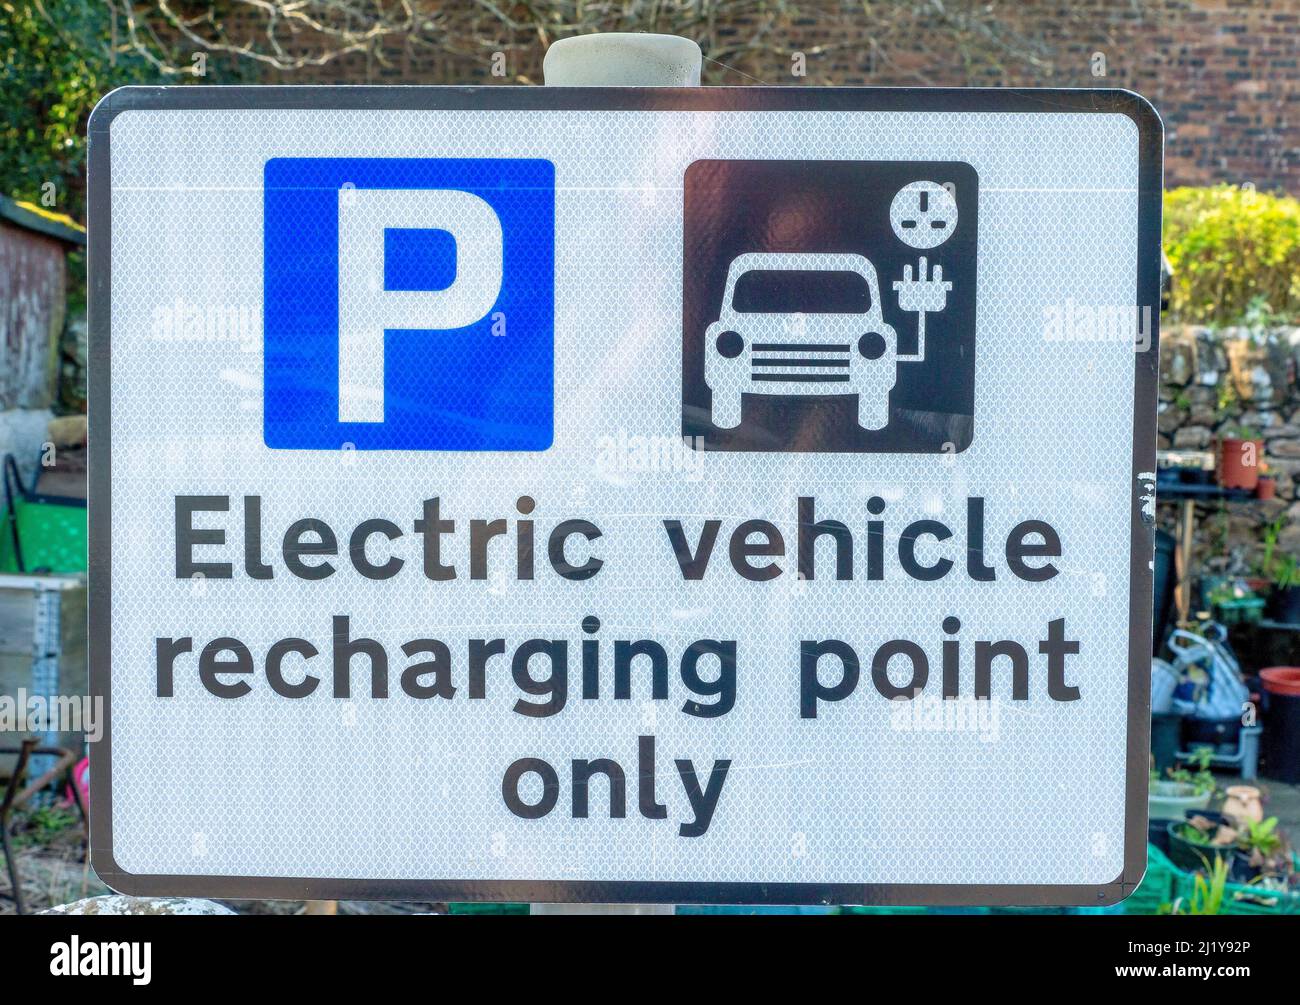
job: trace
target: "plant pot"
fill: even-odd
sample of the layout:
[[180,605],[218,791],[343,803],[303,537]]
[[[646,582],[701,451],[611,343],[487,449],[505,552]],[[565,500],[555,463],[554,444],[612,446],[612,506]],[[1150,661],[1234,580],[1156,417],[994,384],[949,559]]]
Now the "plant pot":
[[1235,849],[1231,846],[1218,846],[1197,844],[1181,836],[1179,832],[1188,821],[1175,819],[1167,824],[1167,830],[1169,842],[1169,858],[1176,865],[1188,872],[1204,871],[1213,866],[1215,857],[1223,857],[1231,862]]
[[1182,717],[1179,713],[1153,713],[1151,732],[1151,750],[1154,769],[1163,775],[1167,769],[1177,766],[1177,752],[1181,749]]
[[1254,491],[1258,484],[1260,473],[1260,463],[1263,457],[1263,441],[1222,437],[1216,441],[1216,475],[1219,485],[1224,488],[1237,488]]
[[1261,868],[1250,863],[1250,853],[1240,848],[1234,848],[1230,864],[1230,877],[1234,882],[1248,884],[1258,879],[1261,873]]
[[1184,749],[1193,749],[1198,746],[1208,746],[1217,750],[1220,746],[1229,747],[1237,747],[1241,728],[1240,717],[1213,719],[1188,716],[1183,719],[1182,737]]
[[1264,598],[1252,597],[1242,597],[1216,603],[1213,607],[1216,620],[1226,627],[1241,624],[1255,624],[1263,618],[1266,604]]
[[[1260,676],[1264,689],[1271,694],[1294,696],[1300,696],[1300,667],[1271,667],[1260,670]],[[1300,588],[1294,588],[1299,592]]]
[[1261,672],[1263,687],[1264,730],[1261,745],[1263,770],[1267,777],[1291,784],[1300,784],[1300,690],[1296,690],[1295,678],[1281,675],[1265,676],[1272,671],[1290,670],[1293,674],[1297,668],[1270,668]]
[[1256,490],[1256,495],[1259,500],[1273,500],[1276,496],[1276,479],[1271,476],[1263,476],[1258,479]]
[[1148,843],[1158,848],[1167,858],[1169,849],[1169,842],[1167,826],[1170,821],[1166,819],[1148,817]]
[[1182,822],[1188,810],[1200,811],[1208,807],[1212,794],[1211,790],[1197,793],[1194,786],[1186,783],[1161,780],[1151,783],[1148,800],[1150,818]]
[[1226,788],[1226,797],[1220,812],[1225,816],[1233,818],[1239,825],[1244,825],[1247,821],[1262,822],[1264,815],[1260,790],[1254,786],[1236,785]]
[[1300,586],[1290,586],[1282,588],[1275,589],[1269,594],[1267,610],[1269,617],[1273,620],[1285,623],[1292,624],[1300,622]]

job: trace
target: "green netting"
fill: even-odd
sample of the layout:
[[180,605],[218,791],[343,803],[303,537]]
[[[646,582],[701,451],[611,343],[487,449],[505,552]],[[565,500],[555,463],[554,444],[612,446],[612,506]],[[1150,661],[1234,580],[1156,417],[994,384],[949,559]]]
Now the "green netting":
[[1185,875],[1155,845],[1147,844],[1148,855],[1147,870],[1137,889],[1118,906],[1124,914],[1154,915],[1158,913],[1163,905],[1171,904],[1180,894],[1181,882]]
[[529,905],[524,903],[448,903],[448,912],[453,915],[527,915],[529,911]]
[[[1154,846],[1148,845],[1148,871],[1136,891],[1120,905],[1124,914],[1156,914],[1163,907],[1180,901],[1184,906],[1190,904],[1195,887],[1196,873],[1182,871]],[[1300,914],[1300,891],[1280,892],[1269,890],[1257,884],[1226,883],[1220,913],[1231,915],[1262,914]]]

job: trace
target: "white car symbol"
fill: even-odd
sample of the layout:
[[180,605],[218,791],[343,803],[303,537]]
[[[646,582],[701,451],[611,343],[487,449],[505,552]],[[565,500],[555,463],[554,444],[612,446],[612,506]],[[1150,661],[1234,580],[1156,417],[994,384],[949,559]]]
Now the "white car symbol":
[[856,253],[748,253],[737,256],[730,265],[719,318],[706,329],[705,380],[712,393],[712,421],[717,428],[730,429],[741,423],[743,394],[810,396],[857,396],[858,424],[865,430],[879,430],[889,423],[889,395],[897,380],[897,334],[882,318],[876,269],[868,259]]

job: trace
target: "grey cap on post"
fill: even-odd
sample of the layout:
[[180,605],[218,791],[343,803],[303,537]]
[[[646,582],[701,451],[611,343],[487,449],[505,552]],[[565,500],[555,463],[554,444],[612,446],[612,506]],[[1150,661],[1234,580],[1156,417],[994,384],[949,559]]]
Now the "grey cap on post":
[[672,35],[637,33],[599,33],[561,39],[552,44],[544,56],[543,73],[545,84],[555,86],[698,86],[700,82],[702,55],[699,46],[692,40]]

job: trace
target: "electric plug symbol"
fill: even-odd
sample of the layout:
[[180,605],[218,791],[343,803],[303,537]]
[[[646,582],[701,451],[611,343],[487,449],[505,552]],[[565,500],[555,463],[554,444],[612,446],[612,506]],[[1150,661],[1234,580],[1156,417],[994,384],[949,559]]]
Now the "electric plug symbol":
[[927,257],[920,256],[917,278],[913,279],[911,264],[905,266],[902,280],[893,282],[893,287],[898,293],[900,310],[922,313],[942,311],[946,305],[947,292],[952,289],[952,283],[943,280],[942,265],[935,263],[931,279],[926,276],[928,264]]
[[909,355],[900,354],[897,358],[901,361],[922,361],[925,357],[925,316],[927,312],[939,312],[945,309],[948,293],[952,288],[952,282],[943,280],[942,265],[935,263],[931,277],[927,278],[928,261],[921,255],[916,278],[914,280],[911,264],[904,266],[903,279],[891,283],[898,296],[899,308],[904,311],[918,313],[918,340],[916,353]]

